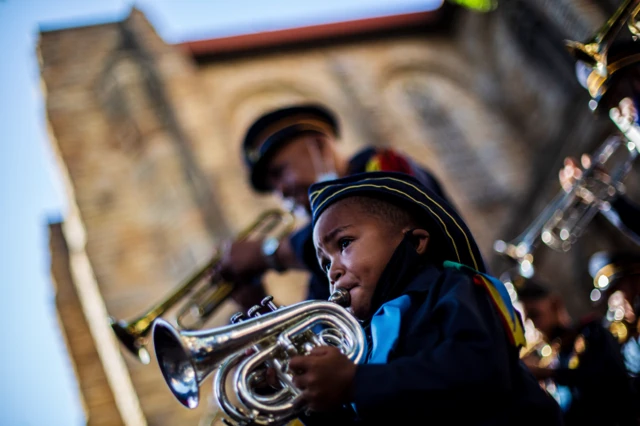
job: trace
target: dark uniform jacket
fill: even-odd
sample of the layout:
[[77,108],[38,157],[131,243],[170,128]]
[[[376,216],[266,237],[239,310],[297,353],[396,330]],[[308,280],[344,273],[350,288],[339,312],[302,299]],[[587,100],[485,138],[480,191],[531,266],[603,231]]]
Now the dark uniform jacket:
[[469,425],[562,425],[560,409],[554,399],[544,391],[519,358],[518,348],[514,345],[511,332],[489,292],[478,280],[478,275],[472,270],[422,264],[411,243],[406,239],[398,247],[381,278],[372,301],[373,309],[380,307],[365,328],[369,338],[369,354],[367,363],[358,366],[353,389],[354,399],[353,404],[331,413],[316,413],[300,418],[306,425],[374,425],[442,424]]
[[[378,170],[402,172],[416,177],[422,184],[452,205],[451,201],[444,193],[436,178],[410,159],[390,149],[374,148],[366,148],[355,155],[349,162],[349,175]],[[324,271],[319,267],[312,238],[313,228],[309,223],[291,235],[290,240],[297,257],[311,273],[307,297],[308,300],[326,300],[329,296],[329,285]]]

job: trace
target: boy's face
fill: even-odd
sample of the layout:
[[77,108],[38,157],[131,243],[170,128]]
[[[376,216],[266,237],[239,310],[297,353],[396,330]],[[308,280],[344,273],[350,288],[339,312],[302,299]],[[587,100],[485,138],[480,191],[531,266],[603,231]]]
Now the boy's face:
[[327,274],[332,292],[339,288],[343,288],[349,291],[351,298],[351,311],[358,319],[365,319],[374,313],[370,311],[371,302],[375,289],[382,273],[395,250],[403,238],[403,230],[385,223],[381,219],[366,213],[358,204],[339,201],[327,209],[319,218],[314,228],[314,243],[320,265]]
[[322,163],[323,159],[321,154],[325,154],[322,150],[329,149],[327,144],[320,140],[328,137],[316,134],[302,134],[285,143],[269,160],[266,173],[267,185],[285,199],[291,199],[297,205],[305,207],[308,212],[310,208],[308,194],[308,189],[317,179],[317,174],[322,171],[318,169],[318,162]]

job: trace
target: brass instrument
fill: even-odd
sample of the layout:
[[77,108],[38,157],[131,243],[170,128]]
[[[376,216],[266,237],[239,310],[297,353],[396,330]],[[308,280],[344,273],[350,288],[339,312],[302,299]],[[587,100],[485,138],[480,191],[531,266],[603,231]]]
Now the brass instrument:
[[[609,113],[610,117],[623,134],[625,138],[611,137],[606,139],[593,156],[590,166],[585,170],[569,191],[561,191],[523,233],[509,243],[498,239],[494,244],[494,250],[511,258],[519,264],[521,274],[526,277],[533,276],[533,252],[540,240],[556,251],[565,252],[569,250],[598,211],[610,209],[609,202],[624,189],[621,182],[628,172],[640,149],[640,129],[636,123],[621,116],[617,109],[612,108]],[[570,53],[577,59],[592,67],[599,75],[594,78],[593,73],[587,83],[590,94],[594,98],[601,96],[606,87],[605,83],[609,76],[620,67],[640,61],[640,58],[632,57],[620,59],[615,67],[609,63],[607,55],[611,46],[623,27],[627,25],[633,35],[640,33],[635,16],[640,12],[640,0],[625,0],[596,34],[586,43],[567,41],[566,45]],[[622,158],[605,172],[611,157],[615,158],[623,151]]]
[[615,196],[624,191],[622,180],[630,170],[638,152],[634,144],[623,138],[614,136],[606,139],[593,155],[590,166],[586,169],[568,192],[562,190],[523,233],[509,243],[499,239],[493,246],[496,251],[511,258],[520,264],[523,276],[531,277],[533,269],[533,252],[540,240],[555,251],[567,252],[581,235],[586,227],[598,211],[610,209],[610,202]]
[[[271,297],[265,298],[261,304],[250,309],[247,314],[237,313],[232,318],[233,324],[208,330],[194,331],[177,331],[166,321],[158,318],[153,329],[153,340],[159,365],[168,386],[180,403],[189,408],[195,408],[199,402],[199,387],[208,375],[216,370],[214,381],[214,392],[220,407],[233,422],[256,425],[281,424],[295,417],[301,412],[300,401],[300,391],[292,384],[292,376],[286,371],[289,357],[306,354],[316,346],[329,345],[337,347],[356,364],[362,361],[366,353],[366,338],[360,323],[344,307],[350,304],[349,292],[339,289],[326,301],[305,301],[286,307],[276,307]],[[280,386],[267,395],[260,391],[260,386],[265,384],[264,376],[267,367],[274,368]],[[226,391],[226,383],[231,377],[236,405],[231,402]],[[259,312],[263,308],[268,308],[272,311],[264,314]]]
[[[222,254],[218,251],[209,262],[170,294],[161,302],[150,309],[134,320],[128,321],[118,320],[113,317],[108,318],[113,330],[118,338],[128,351],[144,364],[148,364],[151,360],[146,347],[148,336],[152,329],[153,322],[177,304],[186,296],[194,291],[199,285],[204,284],[193,295],[177,315],[177,325],[183,329],[199,329],[205,321],[230,294],[235,287],[234,283],[226,282],[217,274],[216,269],[220,262]],[[274,209],[263,212],[254,223],[242,231],[237,237],[237,241],[244,240],[257,236],[265,236],[277,230],[279,225],[283,226],[276,234],[276,238],[280,239],[292,231],[294,227],[295,217],[291,212]]]
[[621,30],[626,25],[632,34],[637,35],[638,31],[638,27],[635,18],[640,10],[640,0],[625,0],[616,11],[605,23],[596,34],[589,41],[582,43],[575,41],[566,41],[566,46],[569,51],[575,58],[584,62],[596,70],[600,76],[605,78],[609,76],[610,72],[607,55],[611,46]]

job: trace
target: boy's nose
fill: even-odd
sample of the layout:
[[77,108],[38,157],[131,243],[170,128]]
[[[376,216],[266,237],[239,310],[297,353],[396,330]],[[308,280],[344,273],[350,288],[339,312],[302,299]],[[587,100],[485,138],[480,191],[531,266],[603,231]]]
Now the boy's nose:
[[338,281],[343,275],[342,271],[338,268],[334,267],[331,267],[329,271],[329,279],[330,283],[332,286],[336,286]]

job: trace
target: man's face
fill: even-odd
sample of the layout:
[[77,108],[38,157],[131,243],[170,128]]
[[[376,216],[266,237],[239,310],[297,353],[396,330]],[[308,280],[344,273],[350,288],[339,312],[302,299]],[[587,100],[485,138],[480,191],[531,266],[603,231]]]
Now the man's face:
[[534,325],[545,337],[550,338],[553,332],[560,324],[559,315],[557,305],[552,297],[548,297],[538,300],[532,300],[522,301],[522,305],[527,317],[532,321]]
[[403,231],[383,222],[381,219],[366,213],[358,204],[340,201],[330,207],[321,215],[314,228],[314,244],[317,250],[318,261],[328,277],[332,292],[339,288],[348,290],[351,297],[350,311],[359,319],[365,319],[374,313],[370,311],[373,294],[381,275],[396,248],[403,239]]
[[266,173],[267,185],[285,199],[292,199],[296,205],[303,206],[309,211],[310,207],[308,196],[308,190],[311,185],[316,182],[318,174],[323,170],[318,170],[323,164],[323,150],[329,149],[325,140],[327,136],[316,134],[303,134],[294,138],[282,146],[269,160]]

